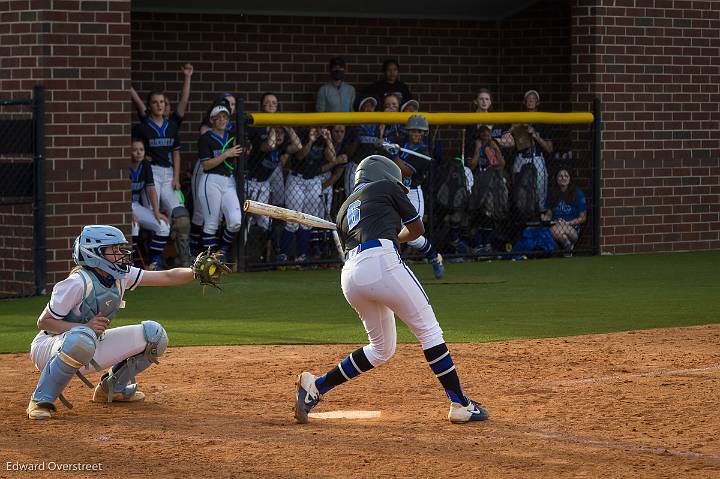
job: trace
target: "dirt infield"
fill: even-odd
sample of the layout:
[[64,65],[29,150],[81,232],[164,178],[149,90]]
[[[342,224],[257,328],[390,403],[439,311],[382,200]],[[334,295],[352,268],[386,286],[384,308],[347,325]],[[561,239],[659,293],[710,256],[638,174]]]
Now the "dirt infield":
[[[720,325],[707,326],[540,340],[450,345],[467,392],[490,408],[492,420],[480,424],[452,425],[446,420],[447,401],[416,345],[402,345],[390,363],[332,391],[318,407],[317,412],[350,411],[380,411],[380,417],[356,419],[316,419],[307,425],[294,425],[291,409],[295,375],[306,368],[319,373],[339,362],[354,346],[290,346],[196,347],[171,349],[162,363],[143,374],[140,381],[149,398],[144,403],[129,405],[100,405],[89,402],[90,391],[75,379],[65,394],[76,405],[72,412],[59,405],[59,414],[48,422],[30,422],[23,413],[38,376],[26,354],[0,355],[0,477],[435,477],[720,477]],[[62,463],[102,464],[102,472],[58,472],[49,470]],[[34,464],[46,471],[20,472],[17,468]]]

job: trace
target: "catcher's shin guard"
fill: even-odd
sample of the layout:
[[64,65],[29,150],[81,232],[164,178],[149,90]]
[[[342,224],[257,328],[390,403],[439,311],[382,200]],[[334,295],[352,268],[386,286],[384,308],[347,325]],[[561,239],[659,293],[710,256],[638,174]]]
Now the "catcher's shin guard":
[[[32,395],[32,400],[38,403],[52,403],[59,397],[74,375],[82,368],[91,362],[96,349],[96,334],[92,329],[86,326],[78,326],[65,333],[65,337],[58,353],[49,360],[43,369],[37,386]],[[73,408],[70,403],[62,398],[60,400],[69,408]]]
[[[131,398],[141,394],[137,389],[135,376],[149,367],[152,363],[159,364],[158,358],[163,355],[167,348],[168,338],[164,328],[158,323],[154,321],[142,321],[144,335],[147,342],[146,349],[141,353],[126,359],[115,365],[106,373],[102,377],[99,386],[107,395],[107,401],[120,400],[118,394],[122,398]],[[96,388],[93,398],[94,401],[98,401],[97,396],[100,391]]]

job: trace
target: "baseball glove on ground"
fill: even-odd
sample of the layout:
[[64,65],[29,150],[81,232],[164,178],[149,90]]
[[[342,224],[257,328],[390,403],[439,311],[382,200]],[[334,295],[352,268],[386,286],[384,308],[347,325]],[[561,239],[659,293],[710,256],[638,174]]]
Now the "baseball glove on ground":
[[195,278],[199,280],[201,285],[210,285],[219,289],[217,282],[222,275],[231,273],[231,269],[221,259],[223,254],[217,253],[212,253],[209,248],[208,250],[200,253],[195,259],[192,266],[192,270]]

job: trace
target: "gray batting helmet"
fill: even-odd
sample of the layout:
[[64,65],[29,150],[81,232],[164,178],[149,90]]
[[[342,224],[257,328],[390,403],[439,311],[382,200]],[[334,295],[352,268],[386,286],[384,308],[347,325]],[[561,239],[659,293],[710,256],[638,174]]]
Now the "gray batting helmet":
[[355,174],[355,186],[361,183],[369,183],[382,180],[388,180],[396,182],[407,192],[410,191],[403,185],[401,169],[392,160],[380,155],[371,155],[362,160],[357,167]]
[[414,129],[416,130],[429,131],[429,125],[427,119],[422,115],[411,115],[408,119],[405,128],[408,130]]

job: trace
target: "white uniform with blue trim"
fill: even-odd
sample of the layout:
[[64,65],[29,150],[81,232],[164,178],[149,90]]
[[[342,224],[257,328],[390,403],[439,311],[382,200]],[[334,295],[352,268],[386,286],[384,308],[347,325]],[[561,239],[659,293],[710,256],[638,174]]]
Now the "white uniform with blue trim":
[[[127,358],[143,352],[147,344],[142,324],[107,329],[98,341],[93,360],[103,369],[108,368]],[[87,270],[74,272],[54,286],[47,308],[53,318],[61,320],[77,319],[86,316],[81,309],[86,299],[89,275],[94,274]],[[42,371],[49,359],[57,353],[61,346],[67,333],[55,334],[40,331],[33,340],[30,350],[30,356],[37,369]],[[114,288],[121,290],[117,296],[121,298],[123,293],[128,290],[134,290],[142,280],[143,270],[131,266],[130,271],[124,279],[116,281]],[[97,304],[98,312],[111,318],[122,307],[122,304]],[[80,370],[83,374],[95,372],[93,365],[88,365]],[[73,321],[82,324],[86,321]]]

